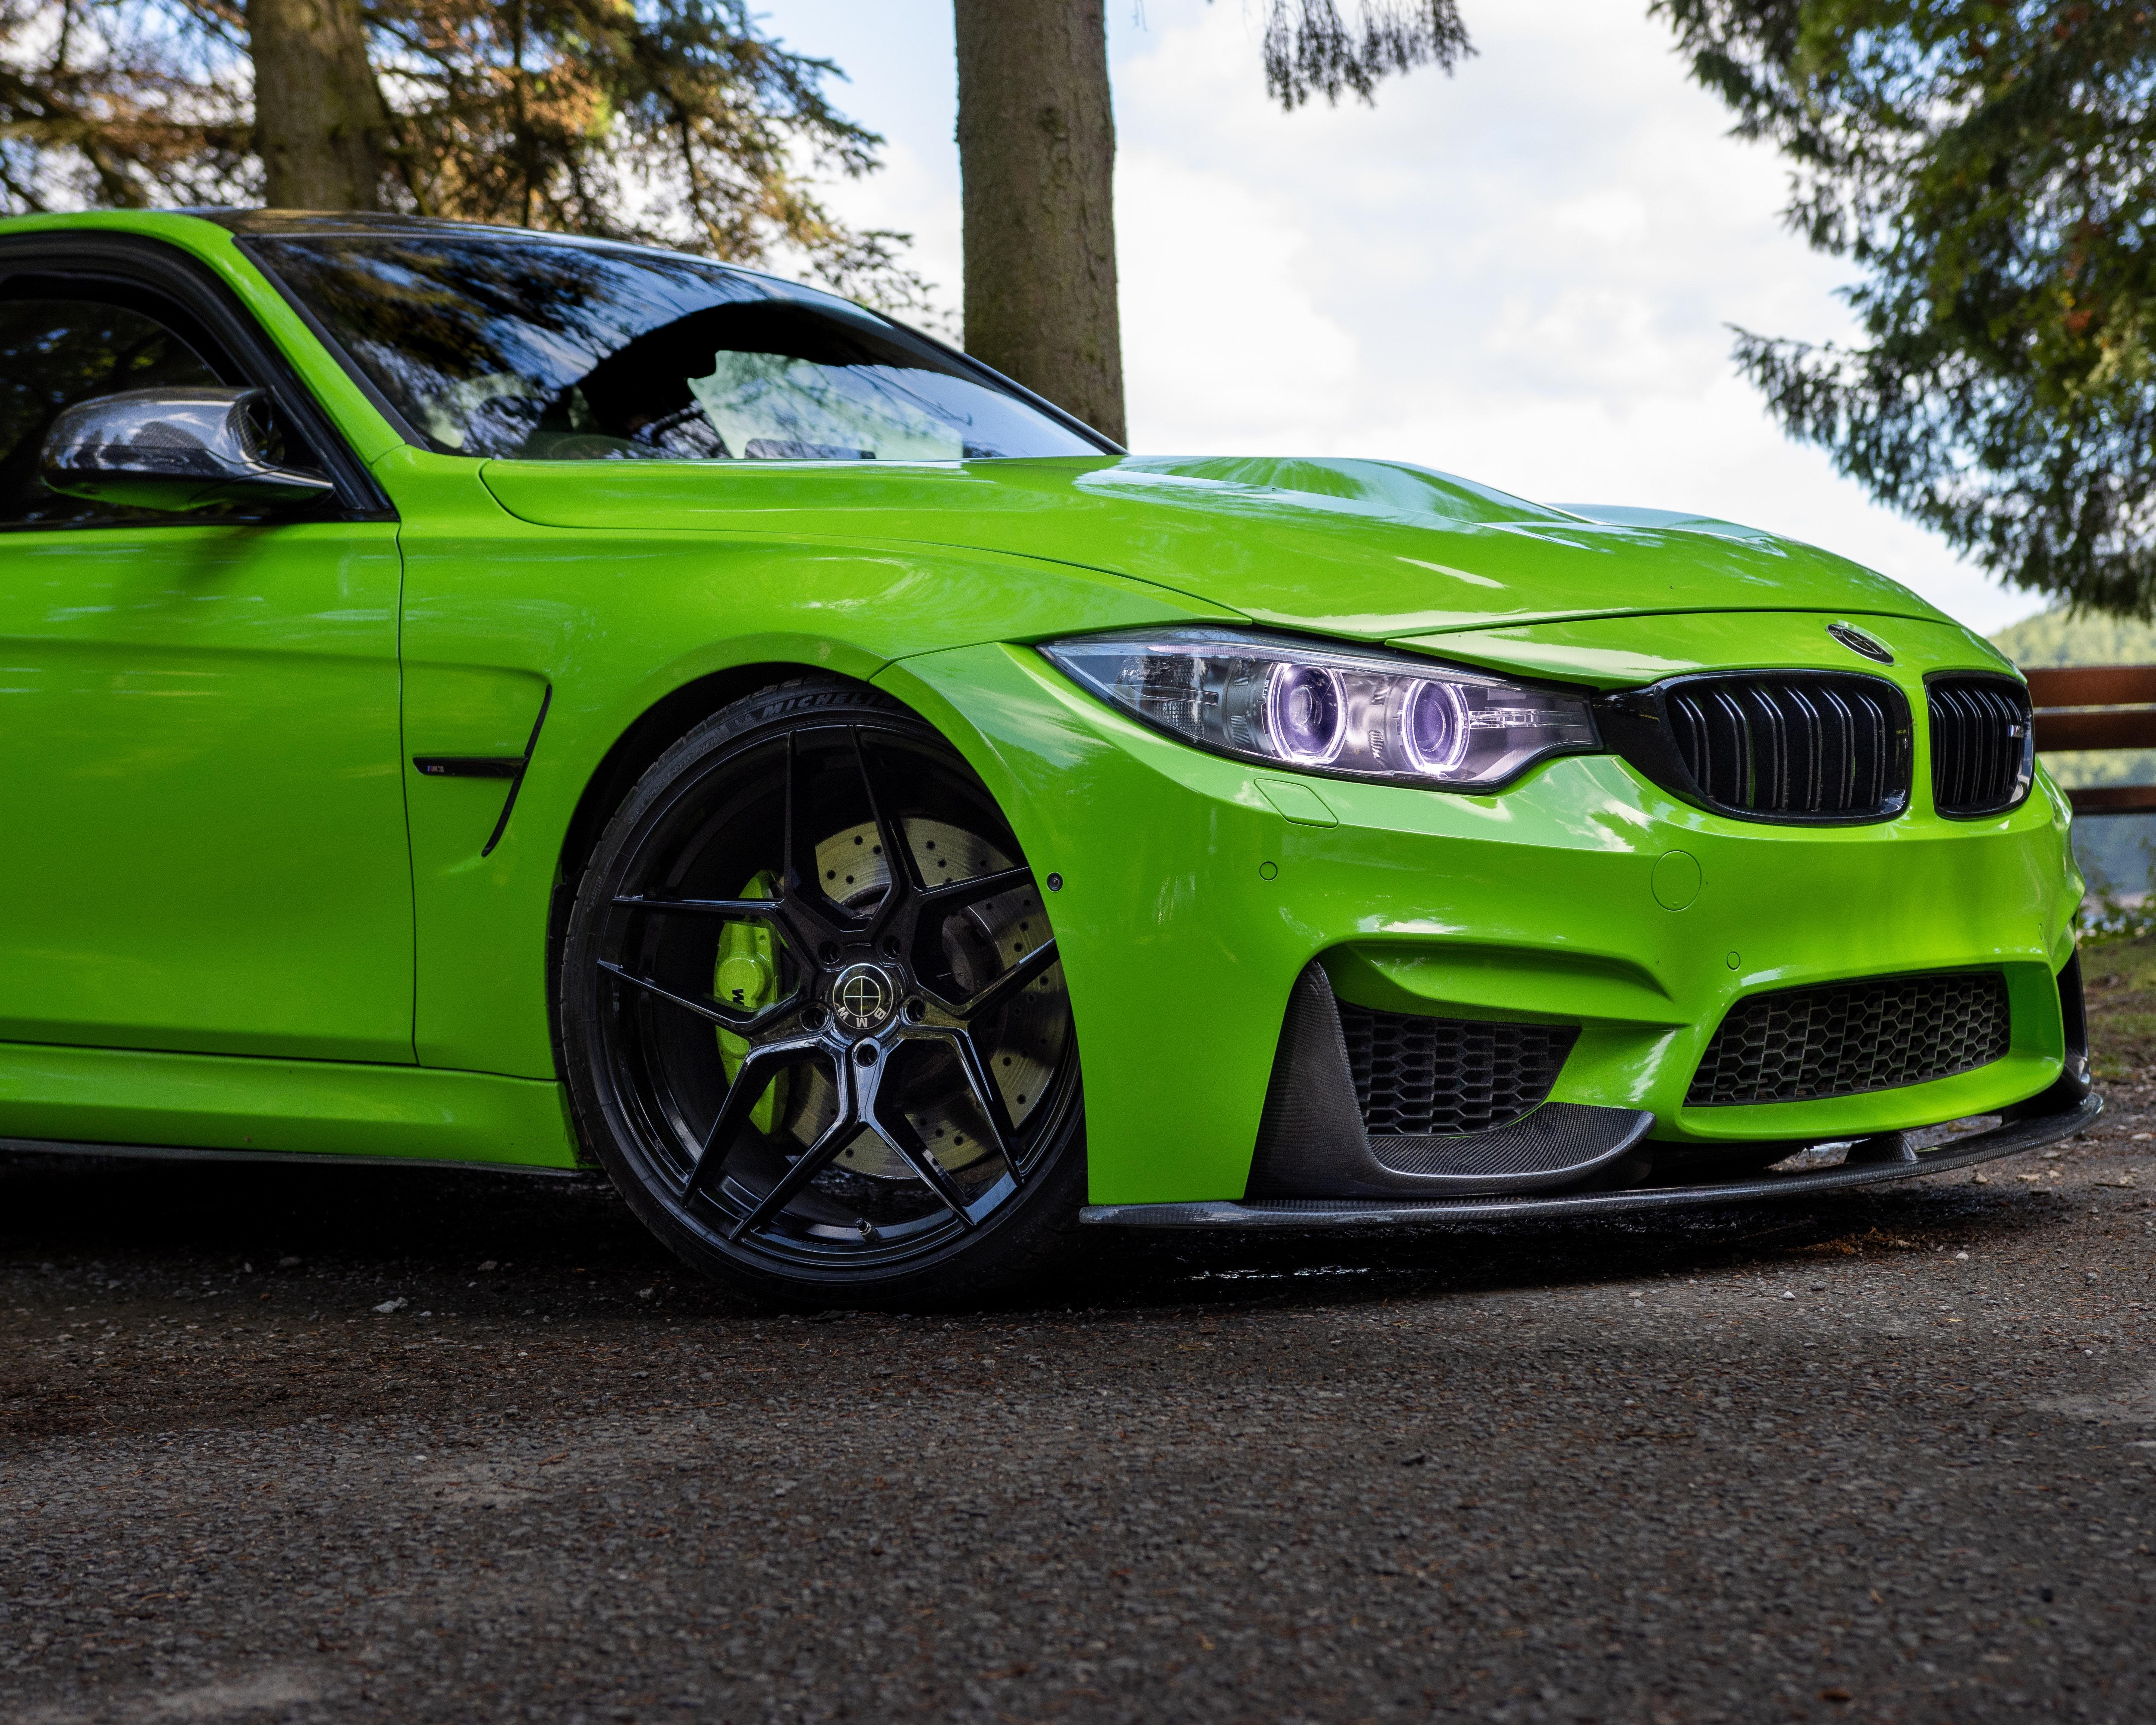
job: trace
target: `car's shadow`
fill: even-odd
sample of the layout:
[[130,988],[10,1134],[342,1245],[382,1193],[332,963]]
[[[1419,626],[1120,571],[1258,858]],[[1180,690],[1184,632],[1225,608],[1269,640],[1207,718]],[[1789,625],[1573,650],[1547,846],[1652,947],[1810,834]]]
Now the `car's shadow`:
[[[377,1167],[157,1162],[19,1154],[0,1159],[0,1269],[17,1306],[93,1291],[105,1301],[264,1299],[328,1312],[362,1311],[386,1300],[472,1316],[620,1318],[643,1312],[721,1319],[757,1308],[686,1269],[660,1248],[603,1182]],[[2056,1199],[2017,1185],[1976,1186],[1964,1174],[1953,1184],[1927,1183],[1763,1204],[1491,1226],[1301,1235],[1190,1234],[1101,1229],[1078,1261],[1029,1291],[997,1301],[998,1312],[1292,1306],[1594,1283],[1753,1268],[1772,1276],[1848,1253],[1930,1252],[2000,1241],[2057,1216]]]

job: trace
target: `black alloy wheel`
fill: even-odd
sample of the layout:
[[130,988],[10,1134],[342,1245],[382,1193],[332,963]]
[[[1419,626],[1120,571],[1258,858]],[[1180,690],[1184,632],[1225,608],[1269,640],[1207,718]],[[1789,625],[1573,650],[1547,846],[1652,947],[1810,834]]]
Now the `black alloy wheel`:
[[560,977],[563,1064],[583,1138],[647,1224],[692,1266],[793,1303],[930,1303],[976,1296],[1037,1271],[1069,1244],[1083,1198],[1082,1109],[1070,1008],[1040,886],[985,787],[933,729],[886,696],[857,684],[820,680],[786,685],[740,701],[696,727],[647,772],[598,842],[571,912]]

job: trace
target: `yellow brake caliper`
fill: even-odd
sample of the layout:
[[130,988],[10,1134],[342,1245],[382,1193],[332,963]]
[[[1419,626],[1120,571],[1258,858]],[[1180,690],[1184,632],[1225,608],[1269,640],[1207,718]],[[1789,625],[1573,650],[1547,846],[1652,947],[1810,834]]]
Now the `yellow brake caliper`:
[[[777,998],[778,968],[769,923],[743,921],[724,923],[717,948],[714,985],[716,999],[738,1010],[752,1011],[769,1004]],[[787,1075],[781,1072],[767,1088],[751,1114],[752,1122],[758,1131],[769,1135],[784,1097]],[[744,1039],[722,1028],[716,1031],[722,1060],[730,1083],[736,1078],[750,1046]],[[742,898],[767,899],[772,896],[773,880],[767,870],[754,876],[739,895]]]

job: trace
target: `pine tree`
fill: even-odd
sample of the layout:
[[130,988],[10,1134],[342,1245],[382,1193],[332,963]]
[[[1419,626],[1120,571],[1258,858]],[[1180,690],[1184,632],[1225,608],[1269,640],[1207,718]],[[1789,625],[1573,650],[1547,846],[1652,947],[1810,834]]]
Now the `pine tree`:
[[1739,331],[1735,356],[1791,434],[1825,448],[1840,469],[2015,585],[2118,614],[2156,618],[2156,13],[2145,0],[2079,0],[2008,6],[1994,0],[1657,0],[1701,81],[1732,106],[1741,134],[1777,142],[1792,165],[1791,224],[1817,249],[1854,263],[1861,279],[1845,291],[1862,331],[1856,345],[1820,347]]
[[824,92],[835,65],[796,54],[759,32],[747,0],[0,0],[0,210],[213,203],[397,210],[668,244],[748,263],[792,247],[824,279],[895,308],[922,305],[924,285],[898,263],[906,236],[840,224],[814,195],[806,172],[867,173],[882,139],[840,115]]

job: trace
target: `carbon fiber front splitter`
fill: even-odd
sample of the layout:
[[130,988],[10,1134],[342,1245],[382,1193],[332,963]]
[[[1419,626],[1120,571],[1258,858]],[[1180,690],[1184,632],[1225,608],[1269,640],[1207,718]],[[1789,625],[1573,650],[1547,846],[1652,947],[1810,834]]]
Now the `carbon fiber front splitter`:
[[1757,1177],[1703,1185],[1438,1200],[1286,1199],[1087,1206],[1080,1214],[1086,1224],[1170,1229],[1319,1229],[1561,1218],[1750,1202],[1842,1190],[1948,1171],[2030,1150],[2071,1136],[2087,1127],[2102,1111],[2102,1099],[2091,1095],[2071,1106],[1948,1141],[1933,1149],[1917,1152],[1903,1139],[1899,1155],[1817,1171]]

